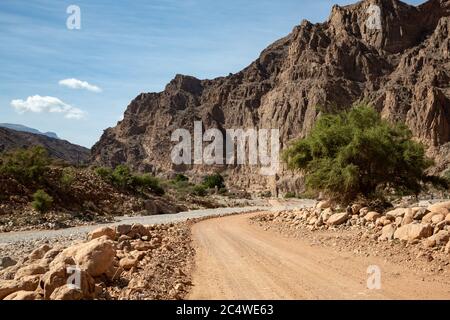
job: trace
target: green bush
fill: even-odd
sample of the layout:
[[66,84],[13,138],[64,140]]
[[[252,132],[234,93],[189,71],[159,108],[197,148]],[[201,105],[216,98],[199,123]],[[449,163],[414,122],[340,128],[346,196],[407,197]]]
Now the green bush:
[[295,198],[297,197],[296,193],[292,192],[287,192],[284,196],[284,198],[288,199]]
[[75,180],[75,173],[73,169],[71,168],[65,168],[62,173],[60,180],[64,188],[68,188],[72,185]]
[[42,191],[41,189],[36,191],[33,195],[33,200],[32,204],[33,208],[40,212],[41,213],[48,211],[51,207],[53,203],[53,198],[49,195],[43,190]]
[[199,184],[199,185],[194,186],[192,192],[193,195],[200,196],[202,197],[207,195],[207,187],[204,185],[203,184]]
[[163,195],[165,192],[160,183],[159,179],[148,174],[145,174],[140,176],[136,175],[132,175],[132,185],[133,189],[143,189],[148,188],[152,190],[155,194],[159,195]]
[[392,189],[402,193],[419,193],[421,189],[421,183],[424,177],[424,170],[431,165],[431,161],[426,158],[424,147],[420,144],[412,140],[412,132],[404,125],[398,124],[392,125],[382,119],[374,109],[364,105],[358,105],[347,111],[332,115],[328,114],[320,117],[310,134],[307,138],[298,140],[284,152],[283,157],[290,169],[302,169],[306,174],[306,185],[309,191],[323,191],[331,197],[344,202],[350,201],[359,196],[369,198],[374,196],[378,190]]
[[173,180],[177,183],[181,182],[185,182],[189,181],[189,178],[186,176],[182,174],[177,174]]
[[96,173],[103,179],[106,180],[110,180],[111,178],[112,173],[112,169],[110,168],[100,167],[96,169]]
[[48,170],[51,162],[46,149],[40,146],[36,146],[28,149],[20,149],[2,154],[0,158],[0,173],[2,174],[9,175],[22,182],[22,183],[39,182],[42,180],[43,176]]
[[217,174],[209,175],[205,177],[204,176],[203,182],[202,184],[207,188],[212,189],[216,187],[219,189],[225,188],[224,179],[218,172]]
[[127,166],[123,165],[119,165],[113,170],[109,168],[97,168],[96,171],[99,176],[116,187],[125,190],[134,191],[138,191],[142,192],[146,189],[150,189],[153,192],[158,195],[163,195],[165,192],[161,185],[159,180],[155,177],[148,174],[140,175],[134,174]]
[[446,171],[445,171],[443,175],[443,177],[447,182],[450,187],[450,169]]

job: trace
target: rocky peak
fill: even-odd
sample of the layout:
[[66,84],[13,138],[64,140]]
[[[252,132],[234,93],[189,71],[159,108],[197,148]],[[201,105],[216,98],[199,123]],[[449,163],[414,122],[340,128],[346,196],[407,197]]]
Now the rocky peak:
[[[92,150],[93,160],[110,166],[125,162],[137,169],[152,167],[157,172],[167,172],[179,170],[191,170],[194,175],[218,169],[210,166],[175,167],[170,161],[171,144],[170,137],[173,130],[179,128],[191,129],[195,120],[202,120],[205,128],[279,128],[283,148],[291,139],[306,136],[323,110],[342,110],[361,100],[369,101],[387,120],[405,122],[412,130],[416,138],[430,146],[429,154],[437,159],[436,170],[444,170],[450,163],[450,89],[448,85],[450,77],[449,42],[450,19],[449,0],[431,0],[417,7],[395,0],[367,0],[343,7],[334,6],[328,22],[313,24],[305,20],[287,36],[267,47],[253,63],[238,73],[211,80],[200,80],[193,77],[177,75],[161,93],[142,94],[129,105],[123,121],[114,128],[108,129]],[[228,171],[230,182],[241,188],[265,188],[269,184],[273,190],[301,181],[284,170],[279,178],[269,181],[255,172],[259,170],[246,167],[229,167]],[[372,4],[380,7],[381,30],[368,28],[367,21],[373,12],[368,10]]]
[[[440,18],[449,15],[449,1],[439,0],[432,0],[418,7],[412,6],[397,0],[365,0],[352,5],[341,7],[337,5],[333,7],[331,15],[328,21],[331,31],[337,36],[352,36],[362,40],[367,44],[376,48],[384,50],[390,53],[399,53],[416,45],[432,32],[435,28]],[[379,17],[379,29],[377,26],[377,17]]]

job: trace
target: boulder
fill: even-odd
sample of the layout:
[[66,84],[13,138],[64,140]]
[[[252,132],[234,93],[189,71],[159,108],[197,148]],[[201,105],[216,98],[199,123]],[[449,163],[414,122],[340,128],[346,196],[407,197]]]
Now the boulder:
[[448,254],[450,253],[450,240],[445,247],[444,251],[447,255]]
[[360,204],[353,204],[351,208],[352,209],[352,213],[355,214],[359,214],[360,210],[364,207]]
[[360,217],[364,217],[366,215],[370,212],[370,208],[366,207],[364,207],[360,209],[359,214]]
[[446,201],[448,202],[442,202],[431,205],[427,208],[430,212],[437,212],[446,215],[450,213],[450,201]]
[[409,225],[402,226],[395,231],[394,238],[406,241],[412,241],[430,237],[433,233],[433,229],[431,225],[427,224],[407,224]]
[[44,293],[44,299],[49,299],[54,290],[57,288],[67,284],[69,277],[67,273],[67,266],[76,264],[70,257],[71,261],[68,259],[64,261],[54,261],[50,266],[50,270],[43,275],[40,281],[40,287]]
[[379,218],[381,217],[381,214],[377,212],[373,211],[372,211],[368,213],[367,214],[364,218],[366,219],[366,221],[374,222]]
[[1,300],[13,293],[19,291],[35,291],[38,285],[39,281],[39,276],[28,276],[21,279],[13,280],[0,280],[0,300]]
[[51,248],[49,245],[44,245],[40,247],[31,252],[30,256],[29,254],[29,259],[32,260],[37,260],[43,258],[44,256]]
[[108,239],[111,240],[115,240],[116,236],[116,230],[110,227],[103,227],[96,229],[89,233],[88,236],[88,240],[91,240],[99,238],[104,236]]
[[438,214],[434,215],[431,219],[431,222],[434,224],[439,224],[437,223],[441,222],[445,220],[445,218],[444,214]]
[[36,292],[32,291],[26,291],[22,290],[13,293],[4,298],[3,300],[42,300],[42,298],[40,294]]
[[70,300],[74,301],[78,300],[82,300],[84,297],[82,290],[77,288],[71,287],[67,285],[65,285],[55,289],[50,296],[51,301],[52,300]]
[[422,220],[422,219],[425,215],[429,213],[429,212],[426,208],[422,207],[415,207],[411,209],[413,213],[413,219],[416,220]]
[[442,215],[439,212],[431,211],[427,213],[422,219],[422,223],[432,223],[432,221],[433,217],[437,215]]
[[109,240],[106,235],[88,242],[75,245],[64,250],[61,254],[64,257],[71,257],[80,268],[87,271],[92,277],[96,277],[105,273],[112,265],[115,257],[116,251],[113,245],[113,242]]
[[333,214],[333,210],[330,208],[328,208],[322,211],[320,216],[322,217],[322,220],[326,222]]
[[119,263],[120,267],[121,267],[125,270],[129,270],[134,267],[136,267],[139,261],[136,257],[124,257],[126,258],[122,258]]
[[396,230],[396,229],[395,225],[391,224],[384,226],[382,230],[381,235],[379,238],[380,241],[384,241],[391,240],[394,238],[394,234]]
[[117,234],[122,235],[127,235],[131,230],[131,225],[118,225],[120,226],[116,226],[116,230]]
[[379,226],[386,226],[390,224],[392,224],[393,220],[393,219],[394,218],[390,217],[383,216],[378,219],[377,218],[376,225]]
[[386,214],[386,216],[389,216],[394,218],[403,217],[405,214],[406,213],[406,209],[404,208],[396,208],[396,209],[389,211]]
[[426,239],[424,243],[426,247],[442,246],[448,243],[448,242],[450,238],[450,234],[449,232],[445,230],[441,230],[441,231]]
[[413,222],[414,220],[414,213],[412,209],[407,209],[401,223],[402,227],[403,225],[407,225]]
[[321,201],[317,203],[316,208],[321,210],[326,209],[331,207],[331,201],[329,200],[323,200],[325,201]]
[[62,248],[54,248],[45,253],[45,254],[42,259],[47,263],[51,263],[63,250]]
[[40,263],[33,263],[31,264],[23,267],[18,270],[15,275],[14,279],[20,279],[27,276],[38,275],[43,274],[48,271],[48,265]]
[[0,270],[3,269],[13,266],[17,264],[17,261],[16,261],[10,257],[6,256],[8,257],[4,257],[0,258]]
[[[53,299],[55,295],[59,298],[66,294],[71,294],[75,292],[71,291],[68,291],[64,289],[59,289],[59,292],[53,295],[54,291],[61,287],[75,288],[74,284],[69,282],[71,274],[69,274],[67,269],[72,264],[66,263],[71,261],[60,261],[57,263],[53,264],[48,272],[41,277],[40,286],[43,290],[45,299]],[[80,286],[76,289],[81,291],[83,298],[90,299],[94,298],[95,294],[95,282],[93,278],[84,270],[80,270],[79,274]]]
[[334,214],[327,220],[327,224],[331,226],[335,226],[340,225],[344,223],[349,219],[350,215],[346,212],[342,213],[338,213]]
[[127,235],[133,239],[138,239],[142,237],[143,236],[150,236],[150,232],[149,231],[146,227],[141,224],[133,224],[131,227],[131,229]]

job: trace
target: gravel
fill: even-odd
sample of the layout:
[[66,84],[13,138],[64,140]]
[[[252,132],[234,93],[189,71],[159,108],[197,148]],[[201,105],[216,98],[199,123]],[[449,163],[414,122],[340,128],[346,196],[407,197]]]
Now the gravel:
[[198,218],[212,216],[217,216],[238,213],[244,213],[257,210],[266,211],[277,211],[313,206],[316,202],[312,200],[290,200],[281,204],[277,201],[270,206],[257,206],[233,208],[223,208],[196,210],[187,212],[182,212],[175,214],[158,215],[150,216],[117,217],[115,222],[96,225],[82,226],[57,230],[39,230],[16,232],[0,233],[0,257],[11,257],[15,259],[20,257],[38,247],[44,244],[68,246],[74,242],[85,238],[87,233],[101,226],[111,226],[123,224],[142,224],[146,225],[155,224],[163,224],[184,221],[188,219]]

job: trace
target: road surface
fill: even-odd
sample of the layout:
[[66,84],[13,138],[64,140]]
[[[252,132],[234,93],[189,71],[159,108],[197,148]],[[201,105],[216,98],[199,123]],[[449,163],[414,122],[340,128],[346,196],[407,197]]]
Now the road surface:
[[89,232],[101,226],[110,226],[124,224],[133,224],[138,223],[146,225],[171,223],[185,221],[188,219],[248,212],[258,210],[270,210],[274,211],[291,209],[309,207],[315,204],[315,200],[301,200],[281,201],[273,200],[269,206],[254,206],[230,208],[229,207],[221,208],[195,210],[171,214],[146,216],[120,217],[116,217],[113,223],[100,224],[74,227],[56,230],[36,230],[4,233],[0,233],[0,247],[18,242],[28,241],[37,241],[45,239],[52,239],[68,237],[83,237]]
[[[297,239],[289,239],[270,231],[265,231],[256,225],[252,225],[247,221],[251,214],[205,220],[193,226],[193,237],[196,250],[196,264],[193,277],[193,287],[188,299],[247,299],[251,300],[294,299],[450,299],[450,285],[423,279],[397,265],[390,264],[376,257],[363,258],[336,252],[331,248],[316,247]],[[379,265],[381,273],[381,290],[371,290],[367,289],[368,266]]]

